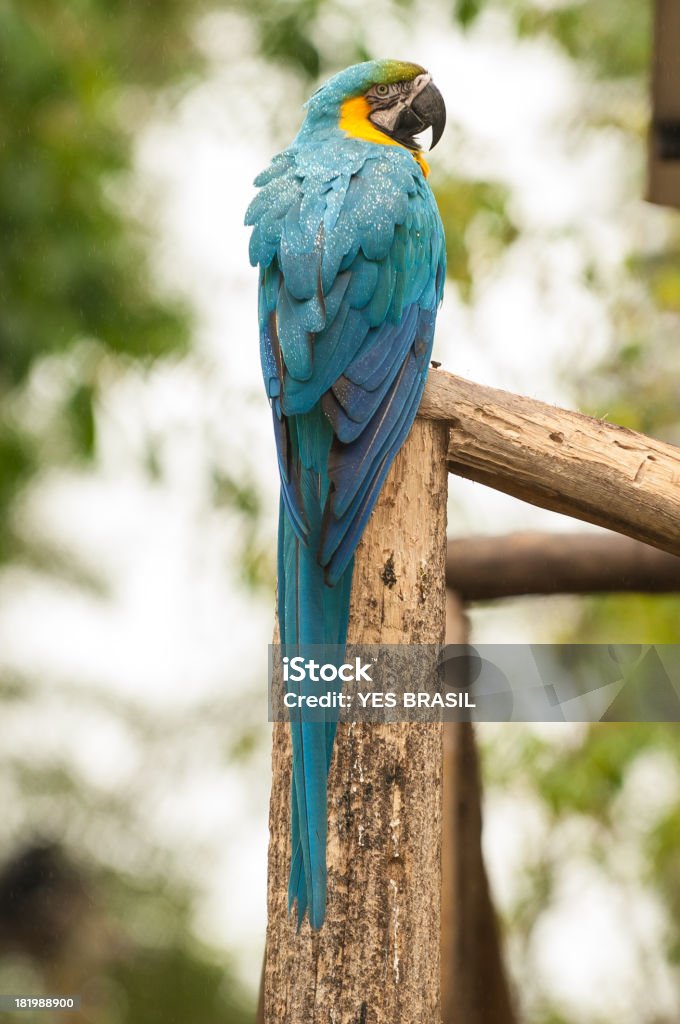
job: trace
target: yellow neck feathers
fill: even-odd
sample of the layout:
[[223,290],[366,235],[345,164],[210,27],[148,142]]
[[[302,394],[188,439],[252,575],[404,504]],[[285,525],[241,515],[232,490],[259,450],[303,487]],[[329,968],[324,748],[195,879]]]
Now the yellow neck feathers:
[[[393,145],[408,149],[376,128],[369,120],[370,106],[367,100],[362,96],[344,101],[341,108],[339,127],[351,137],[356,138],[383,145]],[[409,150],[427,178],[429,174],[429,166],[420,152]]]

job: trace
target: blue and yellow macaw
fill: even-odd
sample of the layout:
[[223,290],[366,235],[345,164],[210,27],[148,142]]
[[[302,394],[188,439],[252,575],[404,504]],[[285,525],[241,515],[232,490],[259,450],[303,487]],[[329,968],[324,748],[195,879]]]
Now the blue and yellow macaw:
[[[326,82],[308,101],[303,126],[292,144],[254,182],[261,190],[248,209],[246,223],[253,226],[249,259],[259,267],[259,318],[263,375],[272,410],[281,482],[278,552],[278,608],[281,642],[287,653],[304,645],[346,645],[354,553],[391,463],[411,428],[425,383],[445,274],[444,232],[434,197],[426,179],[429,171],[415,136],[431,127],[433,147],[444,131],[444,101],[423,66],[392,60],[378,60],[351,66]],[[307,912],[312,928],[320,929],[326,915],[327,779],[335,734],[335,722],[310,722],[291,714],[293,761],[291,807],[292,852],[288,908],[297,903],[298,926]]]

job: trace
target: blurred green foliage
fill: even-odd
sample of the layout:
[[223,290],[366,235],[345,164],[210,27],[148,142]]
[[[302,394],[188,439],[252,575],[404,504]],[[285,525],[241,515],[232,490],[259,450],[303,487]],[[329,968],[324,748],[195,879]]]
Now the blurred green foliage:
[[240,529],[240,549],[239,566],[241,583],[252,590],[268,587],[270,591],[275,577],[275,554],[270,543],[262,538],[259,524],[263,511],[260,491],[255,481],[248,478],[238,480],[223,470],[216,469],[213,474],[213,500],[217,508],[223,507],[231,509],[238,517]]
[[434,176],[433,184],[446,235],[447,261],[447,275],[458,285],[461,296],[466,302],[473,299],[473,286],[481,271],[488,269],[517,237],[518,231],[508,212],[509,192],[504,187],[490,182],[472,181],[451,176]]
[[112,986],[121,993],[118,1003],[118,1013],[111,1013],[111,1024],[161,1024],[190,1021],[194,1024],[249,1024],[253,1019],[252,1009],[247,1009],[245,1000],[235,987],[228,971],[218,962],[216,953],[209,954],[199,947],[175,946],[169,948],[137,951],[135,956],[114,968],[111,973]]
[[[191,935],[192,894],[174,882],[169,892],[166,880],[159,876],[144,882],[93,866],[88,868],[54,843],[36,843],[18,847],[10,861],[0,867],[0,988],[36,994],[78,994],[83,1002],[76,1018],[106,1024],[168,1024],[190,1020],[196,1024],[246,1024],[253,1015],[226,955],[198,943]],[[29,1024],[48,1019],[43,1012],[26,1017]]]
[[[0,125],[3,155],[0,164],[0,294],[0,560],[12,557],[17,544],[9,509],[21,486],[56,459],[91,458],[95,449],[95,410],[103,366],[123,368],[130,360],[149,361],[186,352],[189,336],[189,313],[176,300],[158,295],[150,275],[144,228],[126,215],[122,199],[114,199],[113,186],[122,187],[131,165],[132,133],[145,107],[145,89],[168,84],[199,66],[189,34],[197,6],[173,0],[160,5],[106,0],[73,0],[60,4],[30,0],[0,5]],[[42,429],[27,394],[27,381],[36,364],[49,356],[70,357],[73,371],[65,377],[57,409]],[[55,449],[52,430],[58,421],[61,444]]]
[[[144,884],[112,875],[100,874],[93,880],[110,913],[110,926],[118,952],[110,960],[107,997],[111,1024],[163,1024],[190,1021],[194,1024],[247,1024],[253,1020],[252,1006],[234,977],[233,969],[224,952],[207,948],[192,937],[191,920],[192,894],[181,890],[175,883],[170,894],[165,880],[158,878]],[[149,922],[153,923],[155,934],[149,934]]]
[[561,47],[567,54],[597,76],[608,80],[646,75],[649,67],[651,20],[651,3],[647,0],[583,0],[550,3],[534,0],[455,0],[454,11],[459,23],[466,28],[472,26],[482,14],[490,10],[501,10],[510,16],[519,37],[531,37],[542,36]]
[[[550,910],[556,898],[560,876],[565,866],[584,861],[597,868],[606,880],[617,884],[634,904],[646,891],[656,897],[665,917],[662,949],[649,949],[640,938],[638,954],[641,968],[646,956],[665,956],[671,970],[680,964],[680,806],[678,795],[659,800],[655,813],[640,814],[631,791],[636,770],[644,764],[653,766],[658,775],[677,779],[680,768],[680,726],[674,723],[593,724],[571,732],[569,742],[521,730],[509,730],[485,751],[485,773],[489,784],[510,793],[538,798],[544,816],[544,841],[533,846],[523,866],[519,888],[506,918],[527,1016],[533,1024],[572,1023],[574,1018],[555,1005],[532,977],[530,947],[537,925]],[[678,1016],[661,1011],[650,996],[644,996],[641,1005],[633,1008],[641,1024],[672,1024]],[[630,938],[638,939],[631,925]],[[583,899],[593,898],[591,888]]]
[[[263,727],[255,710],[258,703],[227,698],[234,688],[225,683],[225,697],[185,708],[147,709],[136,700],[61,684],[58,703],[43,684],[35,679],[4,675],[0,679],[4,736],[38,733],[48,705],[53,708],[64,732],[76,737],[73,747],[58,754],[11,747],[3,752],[1,790],[3,805],[12,809],[10,831],[0,839],[0,991],[15,991],[24,965],[29,992],[54,992],[56,978],[72,979],[59,990],[79,991],[94,1008],[87,1019],[99,1024],[162,1024],[190,1020],[196,1024],[240,1024],[253,1018],[252,1001],[238,984],[228,953],[202,945],[195,937],[193,919],[201,885],[201,856],[179,843],[174,848],[161,845],[149,826],[149,818],[181,785],[197,749],[207,764],[240,761],[244,786],[255,787],[250,773],[260,772],[252,754],[261,749]],[[88,730],[122,728],[139,768],[121,785],[103,785],[86,777],[77,763],[77,737],[84,721]],[[7,864],[35,860],[35,850],[47,851],[30,870],[25,868],[7,882]]]
[[[0,233],[0,561],[23,560],[76,581],[73,568],[21,535],[12,512],[25,486],[55,465],[96,457],[96,410],[106,384],[135,364],[144,368],[163,358],[179,358],[189,350],[191,312],[175,298],[159,293],[150,267],[148,229],[128,214],[125,201],[135,134],[152,110],[156,90],[173,85],[189,86],[202,66],[191,32],[204,4],[182,0],[149,3],[132,0],[11,0],[0,5]],[[60,835],[65,828],[70,849],[87,846],[95,896],[103,915],[92,930],[92,948],[113,929],[116,949],[96,965],[102,1006],[95,1019],[111,1024],[181,1021],[242,1024],[253,1015],[222,955],[202,947],[191,937],[192,894],[183,892],[178,872],[170,867],[142,892],[140,879],[98,867],[110,858],[111,829],[119,838],[132,828],[143,836],[144,826],[132,809],[144,796],[111,797],[88,785],[65,757],[3,756],[3,800],[14,807],[11,850],[3,837],[3,856],[16,854],[17,844],[43,832]],[[45,701],[31,681],[3,673],[0,686],[6,724],[12,707]],[[8,992],[17,976],[15,931],[0,941],[0,972]],[[155,749],[138,711],[119,707],[114,712],[132,735],[142,727],[144,750]],[[245,757],[249,723],[235,736],[222,722],[222,757],[232,757],[229,743]],[[130,922],[141,917],[147,923],[162,917],[169,926],[143,940],[130,933]],[[31,954],[36,983],[49,990],[52,965],[42,962],[39,947]],[[35,372],[49,365],[52,393],[43,404],[32,383]],[[71,969],[87,962],[85,952],[76,946]],[[95,831],[87,842],[83,825],[88,817]],[[149,849],[146,862],[158,861],[158,850]],[[73,923],[78,930],[86,924],[81,913]],[[93,696],[98,715],[103,703]]]

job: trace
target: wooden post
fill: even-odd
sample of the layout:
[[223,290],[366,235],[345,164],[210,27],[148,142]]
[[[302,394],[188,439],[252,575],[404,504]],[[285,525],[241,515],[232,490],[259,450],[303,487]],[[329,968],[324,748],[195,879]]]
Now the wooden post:
[[677,57],[680,44],[680,6],[676,0],[654,0],[655,22],[652,61],[652,112],[649,137],[649,156],[647,198],[653,202],[674,207],[680,207],[680,64]]
[[[287,725],[277,724],[274,729],[268,889],[268,924],[265,975],[265,1019],[268,1024],[438,1024],[440,1017],[441,779],[442,726],[399,723],[388,725],[358,724],[339,726],[329,782],[328,903],[326,923],[319,933],[312,933],[306,920],[298,934],[288,912],[290,748]],[[441,643],[444,638],[447,468],[447,425],[417,420],[390,472],[357,553],[349,634],[350,643]]]
[[[459,892],[461,878],[460,843],[460,810],[459,791],[462,780],[460,776],[461,762],[457,755],[459,747],[462,723],[446,722],[443,727],[443,767],[442,866],[441,949],[441,992],[443,1024],[456,1024],[466,1018],[460,1016],[461,1006],[459,998],[460,987],[459,970],[461,929],[459,920],[460,908]],[[469,637],[469,626],[463,604],[456,592],[449,590],[447,594],[446,617],[446,643],[467,644]]]
[[[447,722],[444,726],[442,871],[442,913],[441,980],[443,1024],[516,1024],[508,981],[503,962],[501,940],[482,852],[482,791],[478,756],[472,724]],[[456,592],[448,591],[446,642],[454,644],[468,643],[469,625],[462,602]]]

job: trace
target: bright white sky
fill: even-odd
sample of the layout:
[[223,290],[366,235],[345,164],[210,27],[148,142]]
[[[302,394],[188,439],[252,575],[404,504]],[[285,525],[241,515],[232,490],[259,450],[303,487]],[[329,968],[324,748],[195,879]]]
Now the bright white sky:
[[[207,479],[213,460],[258,483],[270,510],[265,528],[274,547],[277,485],[268,410],[261,394],[256,318],[256,275],[247,262],[247,230],[241,225],[253,178],[274,153],[270,117],[280,133],[276,148],[296,131],[300,116],[288,106],[286,77],[240,56],[248,50],[248,29],[231,15],[204,24],[199,36],[213,58],[213,74],[179,101],[168,101],[138,143],[138,183],[129,200],[158,227],[158,280],[188,296],[199,314],[196,352],[181,364],[114,382],[101,413],[102,460],[96,474],[54,476],[27,504],[25,520],[100,571],[111,585],[111,599],[96,600],[67,585],[26,573],[0,579],[0,659],[44,680],[47,689],[66,679],[74,689],[100,687],[159,711],[170,706],[190,710],[201,699],[260,700],[265,718],[266,657],[273,607],[246,594],[229,566],[240,544],[236,519],[212,509]],[[488,21],[481,32],[462,38],[433,7],[415,30],[399,23],[390,4],[373,21],[391,56],[405,55],[429,67],[446,99],[450,127],[430,163],[506,182],[514,189],[513,215],[528,229],[528,238],[486,279],[474,308],[465,308],[449,286],[439,322],[436,357],[449,369],[475,380],[574,406],[563,377],[573,364],[585,369],[605,350],[609,332],[603,309],[581,283],[585,245],[612,274],[628,241],[621,214],[621,142],[613,132],[584,140],[569,129],[584,89],[569,64],[545,46],[511,43],[502,21]],[[146,819],[161,841],[184,851],[187,870],[200,855],[205,890],[196,925],[204,939],[236,948],[242,975],[254,986],[258,980],[264,923],[269,759],[264,749],[253,769],[225,772],[218,758],[194,756],[190,768],[173,771],[165,799],[150,800]],[[636,987],[635,948],[626,937],[628,905],[619,891],[606,891],[593,870],[576,861],[564,874],[564,913],[543,923],[537,967],[586,1013],[606,1006],[612,1018],[631,1021],[628,983]],[[527,844],[547,841],[537,809],[494,800],[489,807],[486,838],[492,871],[502,901],[510,900]],[[573,524],[472,484],[452,482],[452,529],[497,532],[526,527],[562,528]],[[83,723],[73,747],[83,772],[105,791],[113,791],[140,770],[141,756],[124,732],[110,724],[91,733]],[[476,615],[477,639],[492,642],[548,639],[570,602],[536,602],[529,616],[515,608]],[[69,711],[52,711],[29,722],[58,750]],[[149,433],[161,442],[163,481],[151,484],[140,466]],[[593,888],[589,926],[569,914],[573,893]],[[13,718],[8,743],[25,740],[29,723]],[[657,926],[654,907],[643,910],[650,935]],[[365,5],[356,4],[356,17],[366,17]]]

